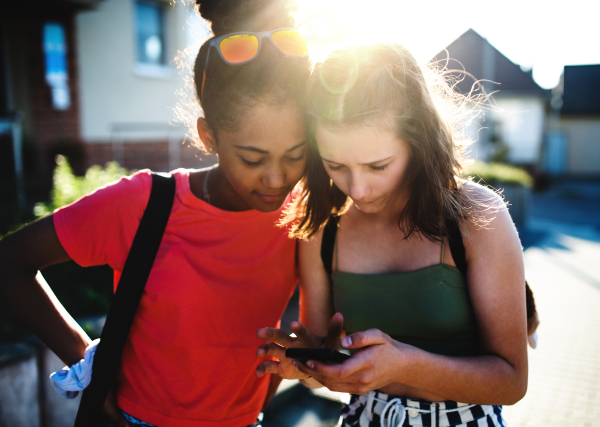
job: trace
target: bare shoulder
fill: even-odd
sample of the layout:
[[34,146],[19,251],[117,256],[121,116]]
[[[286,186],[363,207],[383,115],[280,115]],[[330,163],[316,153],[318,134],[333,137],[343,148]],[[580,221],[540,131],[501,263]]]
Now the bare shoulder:
[[459,195],[461,202],[465,206],[475,215],[483,216],[488,219],[492,220],[496,213],[506,210],[506,204],[501,194],[487,187],[474,182],[464,180],[459,191]]
[[468,216],[463,224],[464,229],[463,238],[467,254],[484,250],[491,250],[495,247],[521,251],[521,243],[507,206],[501,194],[479,184],[469,181],[465,181],[460,190],[461,203],[468,209]]
[[499,227],[508,226],[514,228],[507,206],[501,194],[487,187],[471,181],[464,181],[459,193],[460,201],[467,209],[468,215],[463,225],[466,229],[470,237],[480,234],[484,234]]
[[461,202],[468,210],[469,214],[463,224],[464,229],[463,240],[468,258],[481,251],[493,252],[506,250],[513,252],[522,250],[517,232],[503,197],[495,191],[476,183],[469,181],[464,181],[460,191]]

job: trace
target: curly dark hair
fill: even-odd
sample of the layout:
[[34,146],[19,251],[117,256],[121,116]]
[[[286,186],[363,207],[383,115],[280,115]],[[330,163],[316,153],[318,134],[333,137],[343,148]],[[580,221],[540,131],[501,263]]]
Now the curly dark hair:
[[[194,80],[196,95],[208,124],[214,130],[220,129],[235,130],[239,119],[247,107],[258,101],[274,105],[283,104],[291,100],[302,101],[306,83],[310,73],[309,58],[289,57],[283,55],[270,43],[266,42],[262,44],[261,52],[256,59],[242,65],[230,65],[225,63],[216,52],[211,52],[208,63],[205,70],[206,58],[209,48],[210,37],[201,47],[194,64]],[[202,17],[211,22],[211,28],[215,37],[234,32],[247,31],[255,32],[287,27],[295,27],[293,4],[288,0],[200,0],[195,2]]]

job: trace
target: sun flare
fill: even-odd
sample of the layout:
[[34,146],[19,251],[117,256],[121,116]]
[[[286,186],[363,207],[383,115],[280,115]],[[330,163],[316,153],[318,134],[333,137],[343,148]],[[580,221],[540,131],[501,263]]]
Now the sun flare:
[[[415,2],[408,2],[393,0],[371,0],[367,2],[355,0],[303,0],[300,2],[299,17],[311,36],[313,47],[313,56],[315,60],[319,60],[332,50],[345,44],[368,43],[393,40],[400,43],[407,47],[419,61],[426,62],[434,55],[444,48],[444,40],[459,35],[453,33],[440,40],[440,32],[431,30],[432,21],[431,16],[426,13],[425,6]],[[432,2],[428,2],[428,7],[432,7]]]

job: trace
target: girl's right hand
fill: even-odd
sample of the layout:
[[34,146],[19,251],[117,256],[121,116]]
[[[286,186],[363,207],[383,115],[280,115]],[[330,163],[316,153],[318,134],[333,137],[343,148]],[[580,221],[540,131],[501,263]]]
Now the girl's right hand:
[[261,345],[256,352],[256,356],[260,358],[270,356],[279,360],[265,360],[256,368],[256,376],[261,377],[267,373],[276,374],[285,379],[303,379],[308,378],[308,375],[303,373],[292,364],[292,360],[285,357],[285,350],[288,348],[329,348],[338,350],[340,346],[341,337],[343,330],[343,317],[340,313],[336,313],[332,318],[329,324],[327,337],[318,336],[314,334],[300,322],[292,322],[291,327],[292,332],[297,336],[294,337],[289,335],[281,329],[273,328],[264,328],[257,330],[257,338],[271,341],[271,342]]

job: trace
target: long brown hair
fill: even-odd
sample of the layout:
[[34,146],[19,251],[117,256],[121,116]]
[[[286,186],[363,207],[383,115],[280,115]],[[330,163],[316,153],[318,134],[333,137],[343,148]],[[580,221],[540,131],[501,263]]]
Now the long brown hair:
[[[395,43],[381,43],[346,48],[333,52],[322,62],[317,64],[309,80],[307,96],[307,111],[312,129],[318,125],[347,128],[380,122],[408,144],[411,158],[402,182],[408,189],[408,201],[398,220],[399,227],[408,239],[414,232],[432,240],[437,240],[446,235],[446,220],[457,221],[467,216],[467,210],[460,201],[458,193],[462,168],[462,142],[459,123],[454,114],[462,101],[435,70],[425,70],[403,46]],[[302,193],[288,210],[282,222],[290,227],[291,235],[298,238],[307,238],[319,230],[333,213],[342,214],[350,201],[332,182],[324,168],[313,139],[309,152],[307,172]]]

